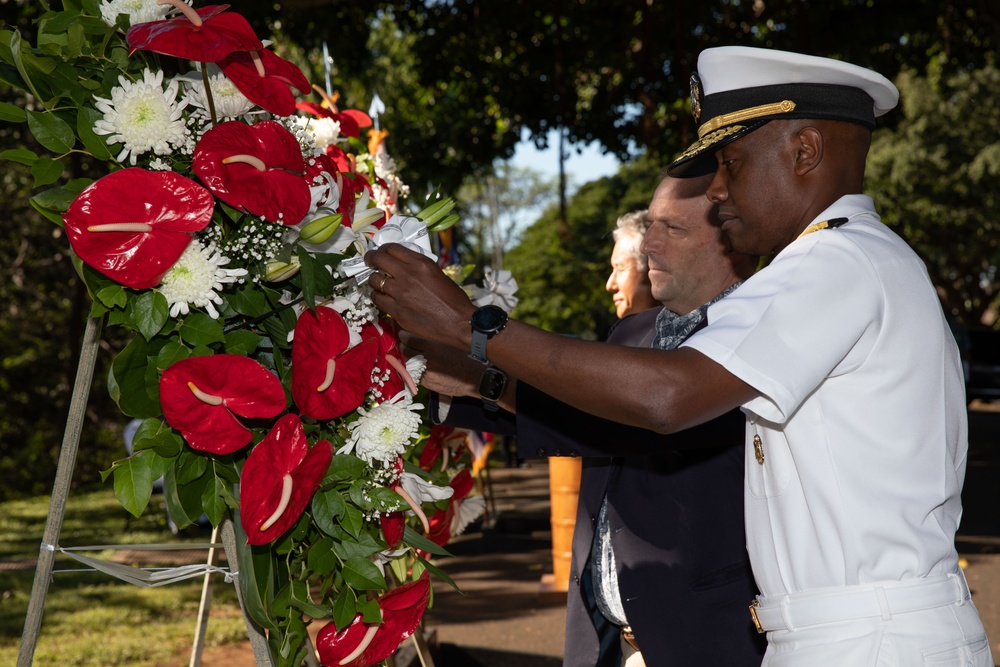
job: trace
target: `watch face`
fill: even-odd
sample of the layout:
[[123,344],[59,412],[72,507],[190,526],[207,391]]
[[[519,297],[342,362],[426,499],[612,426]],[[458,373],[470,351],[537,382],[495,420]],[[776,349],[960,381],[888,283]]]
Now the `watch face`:
[[477,309],[473,314],[471,320],[472,329],[486,333],[494,333],[503,328],[507,320],[507,313],[501,308],[494,305],[489,305]]
[[494,368],[489,368],[484,372],[480,382],[479,390],[480,396],[484,399],[494,401],[498,400],[501,396],[505,387],[507,379],[506,375],[498,369]]

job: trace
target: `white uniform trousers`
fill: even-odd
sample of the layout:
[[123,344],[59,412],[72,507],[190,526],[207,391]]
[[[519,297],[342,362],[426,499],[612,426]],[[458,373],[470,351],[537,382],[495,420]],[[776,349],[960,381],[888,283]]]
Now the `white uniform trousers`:
[[994,667],[991,651],[980,617],[970,597],[963,572],[903,583],[896,582],[869,586],[857,586],[810,594],[798,594],[777,599],[761,599],[755,610],[768,637],[768,646],[762,667]]

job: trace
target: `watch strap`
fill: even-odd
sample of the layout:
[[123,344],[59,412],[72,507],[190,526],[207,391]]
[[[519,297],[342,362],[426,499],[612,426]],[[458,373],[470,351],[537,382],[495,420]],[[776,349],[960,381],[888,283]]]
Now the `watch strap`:
[[471,335],[471,352],[469,357],[484,365],[489,364],[486,354],[486,347],[489,336],[484,332],[473,329]]

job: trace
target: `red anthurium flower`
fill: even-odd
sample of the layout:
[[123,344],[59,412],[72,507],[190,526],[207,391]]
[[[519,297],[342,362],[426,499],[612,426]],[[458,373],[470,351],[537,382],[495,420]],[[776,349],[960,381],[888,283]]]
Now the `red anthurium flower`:
[[362,339],[375,339],[378,343],[378,355],[374,365],[381,371],[377,377],[373,377],[371,387],[373,391],[384,399],[392,398],[407,386],[414,396],[417,392],[417,387],[406,367],[406,360],[399,341],[395,324],[386,318],[381,318],[377,326],[372,324],[366,325],[362,332]]
[[263,49],[263,45],[245,18],[237,13],[224,13],[230,5],[216,5],[203,7],[196,11],[182,2],[170,2],[182,11],[185,16],[137,24],[130,27],[125,37],[132,53],[136,50],[147,50],[162,54],[200,62],[214,62],[222,59],[234,51],[254,51]]
[[206,227],[211,220],[215,202],[210,192],[195,182],[173,172],[152,172],[137,168],[127,168],[105,176],[89,186],[76,197],[63,217],[71,245],[78,256],[91,267],[122,285],[136,289],[154,288],[182,254],[192,238],[191,234]]
[[[223,72],[248,99],[270,113],[281,116],[290,116],[295,114],[296,106],[294,97],[289,87],[294,87],[304,94],[310,92],[310,84],[298,66],[265,49],[255,52],[235,51],[218,63]],[[264,73],[258,68],[258,58]]]
[[196,146],[192,166],[196,174],[217,197],[234,207],[260,216],[270,221],[291,225],[301,222],[311,206],[311,197],[308,185],[303,177],[305,167],[298,141],[288,130],[275,121],[264,121],[251,126],[238,121],[229,121],[220,124],[206,132]]
[[394,512],[382,513],[380,516],[380,521],[383,532],[386,539],[388,549],[392,550],[396,548],[402,540],[405,528],[405,512],[401,511],[392,511]]
[[[343,225],[351,228],[355,220],[357,201],[362,192],[366,189],[371,196],[373,191],[368,181],[359,175],[344,172],[341,179],[341,196],[338,211],[344,214]],[[374,227],[381,229],[387,220],[383,211],[381,217],[371,222]]]
[[362,404],[371,385],[371,374],[378,350],[378,342],[372,339],[365,340],[350,348],[350,335],[348,326],[339,313],[329,308],[321,307],[314,310],[305,310],[296,323],[292,352],[292,394],[303,415],[320,420],[334,419],[355,409]]
[[437,510],[429,520],[430,528],[425,537],[442,547],[451,539],[451,527],[454,519],[456,503],[467,497],[474,487],[474,481],[468,469],[464,468],[452,479],[449,485],[455,490],[450,499],[446,510]]
[[240,508],[241,523],[247,535],[247,543],[257,545],[272,542],[286,532],[299,518],[320,484],[329,467],[333,452],[332,445],[324,439],[309,449],[301,420],[297,415],[290,413],[282,417],[263,440],[252,450],[244,465],[241,477]]
[[419,466],[423,469],[429,471],[438,459],[442,457],[442,470],[446,467],[451,447],[459,448],[465,439],[465,432],[458,430],[454,427],[442,425],[434,425],[431,430],[430,435],[420,455]]
[[338,631],[334,623],[330,623],[320,630],[316,642],[321,664],[325,667],[367,667],[386,659],[396,651],[400,644],[415,631],[426,608],[430,595],[430,585],[429,574],[425,571],[418,580],[400,586],[382,595],[377,602],[382,612],[382,620],[380,624],[369,625],[364,623],[359,613],[348,627]]
[[297,103],[296,108],[311,114],[318,118],[330,118],[340,123],[340,135],[356,138],[360,138],[360,129],[373,126],[373,120],[364,112],[357,110],[349,109],[342,111],[337,110],[334,103],[327,107],[311,102],[306,101]]
[[351,159],[346,152],[335,144],[331,143],[326,146],[325,151],[325,155],[329,157],[337,167],[336,171],[330,173],[345,172],[349,172],[354,169]]
[[336,180],[338,174],[340,170],[339,166],[334,159],[327,154],[323,153],[308,160],[305,165],[305,180],[311,187],[322,182],[320,175],[324,172]]
[[474,480],[468,468],[463,468],[450,482],[450,486],[455,490],[450,500],[450,503],[466,498],[474,487]]
[[279,379],[256,361],[241,355],[220,354],[212,356],[192,357],[175,362],[163,373],[159,384],[160,400],[165,419],[170,426],[179,431],[193,449],[219,454],[229,454],[249,444],[253,434],[237,420],[236,415],[248,418],[269,418],[277,416],[285,409],[286,399]]
[[[381,525],[387,544],[389,550],[395,549],[401,541],[404,533],[406,516],[403,510],[380,514],[380,519]],[[403,470],[403,461],[401,457],[397,457],[394,467],[397,481],[389,487],[397,491],[401,486],[398,480]]]

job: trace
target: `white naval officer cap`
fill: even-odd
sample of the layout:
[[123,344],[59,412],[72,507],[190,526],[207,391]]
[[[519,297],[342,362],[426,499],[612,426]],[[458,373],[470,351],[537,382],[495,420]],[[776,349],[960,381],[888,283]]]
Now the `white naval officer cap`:
[[700,54],[696,73],[691,76],[691,111],[698,126],[698,139],[668,167],[669,176],[692,177],[712,173],[717,168],[714,151],[775,119],[825,119],[852,122],[874,129],[876,119],[895,107],[899,98],[898,90],[887,78],[869,69],[838,60],[777,50],[735,46],[708,48]]

